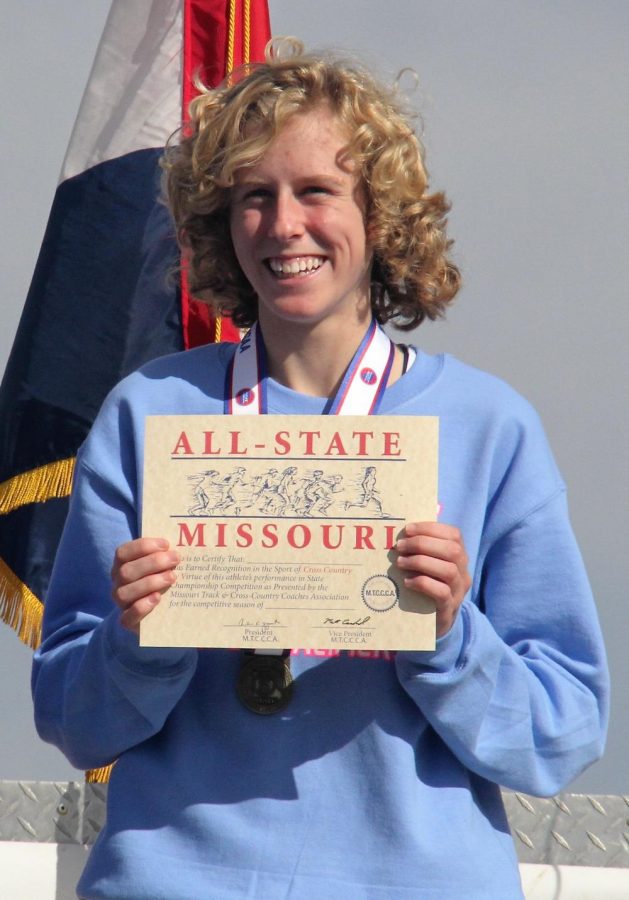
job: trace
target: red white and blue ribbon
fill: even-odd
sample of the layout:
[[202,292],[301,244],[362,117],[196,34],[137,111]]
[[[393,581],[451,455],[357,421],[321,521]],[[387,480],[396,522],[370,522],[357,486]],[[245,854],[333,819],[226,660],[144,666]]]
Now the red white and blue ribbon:
[[[326,404],[323,414],[336,415],[363,415],[376,414],[390,375],[396,347],[374,319],[371,323],[348,367],[337,392]],[[247,415],[261,415],[267,412],[266,386],[268,379],[265,348],[260,328],[255,324],[238,345],[227,374],[225,409],[226,414]]]

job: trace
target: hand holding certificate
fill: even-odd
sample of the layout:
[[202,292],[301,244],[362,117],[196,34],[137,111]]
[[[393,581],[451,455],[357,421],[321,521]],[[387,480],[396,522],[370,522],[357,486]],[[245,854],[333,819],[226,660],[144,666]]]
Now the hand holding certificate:
[[151,646],[244,647],[248,648],[427,649],[434,645],[434,604],[404,586],[404,576],[393,564],[393,548],[407,520],[434,520],[437,506],[438,420],[432,417],[291,416],[285,425],[276,417],[160,416],[147,418],[142,533],[165,536],[182,557],[175,584],[141,626],[141,644]]

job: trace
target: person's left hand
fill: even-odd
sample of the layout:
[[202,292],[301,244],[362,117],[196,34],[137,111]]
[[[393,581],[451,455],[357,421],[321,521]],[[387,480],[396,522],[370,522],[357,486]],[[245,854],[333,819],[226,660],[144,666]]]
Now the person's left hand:
[[472,582],[468,569],[468,558],[461,533],[458,528],[447,524],[432,522],[407,523],[403,538],[397,541],[395,548],[398,553],[397,566],[405,572],[405,584],[435,601],[436,607],[436,637],[441,637],[449,631],[455,620],[460,606]]

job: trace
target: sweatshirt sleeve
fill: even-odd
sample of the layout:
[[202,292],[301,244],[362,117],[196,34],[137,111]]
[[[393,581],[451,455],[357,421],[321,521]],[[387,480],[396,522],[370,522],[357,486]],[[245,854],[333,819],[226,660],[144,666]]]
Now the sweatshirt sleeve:
[[58,746],[75,767],[87,769],[109,764],[125,751],[157,733],[187,687],[196,668],[197,652],[189,649],[140,648],[137,637],[119,624],[119,612],[111,597],[111,568],[116,547],[139,534],[139,520],[136,499],[138,478],[131,424],[115,397],[108,400],[77,460],[74,489],[45,604],[42,643],[34,658],[32,684],[37,730],[43,739]]
[[452,631],[439,640],[435,652],[398,653],[396,663],[400,682],[434,729],[465,766],[488,779],[509,788],[543,796],[555,794],[602,754],[608,713],[608,675],[599,625],[585,570],[569,524],[564,491],[560,490],[494,541],[478,565],[471,596],[464,602]]

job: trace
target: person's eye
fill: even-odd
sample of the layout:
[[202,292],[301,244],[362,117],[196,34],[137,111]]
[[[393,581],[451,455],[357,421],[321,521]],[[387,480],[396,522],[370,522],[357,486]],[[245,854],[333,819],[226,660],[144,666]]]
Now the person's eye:
[[271,192],[267,188],[261,187],[252,187],[241,192],[240,201],[246,203],[258,203],[267,199],[271,196]]
[[330,190],[325,186],[321,184],[313,184],[307,186],[304,190],[304,194],[318,195],[316,194],[326,195],[330,193]]

